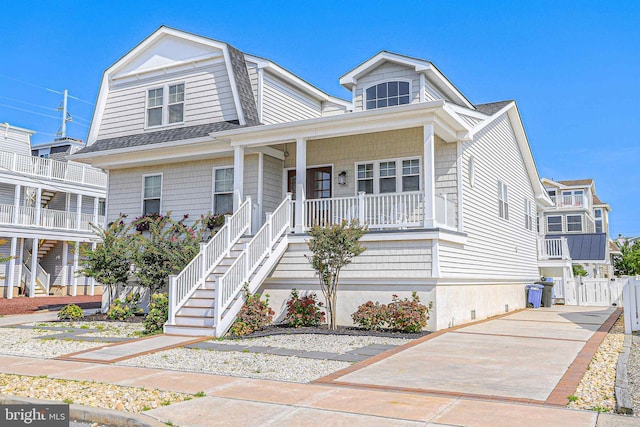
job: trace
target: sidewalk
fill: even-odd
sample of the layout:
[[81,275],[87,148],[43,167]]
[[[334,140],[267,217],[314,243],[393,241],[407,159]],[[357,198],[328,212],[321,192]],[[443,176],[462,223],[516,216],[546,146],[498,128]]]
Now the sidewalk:
[[[190,393],[205,392],[207,396],[143,412],[161,422],[184,426],[278,426],[282,425],[335,426],[369,425],[384,426],[438,426],[445,425],[468,426],[640,426],[640,418],[626,418],[588,411],[572,410],[546,402],[562,384],[568,372],[572,371],[605,334],[616,315],[612,309],[573,307],[555,307],[545,310],[529,310],[430,335],[407,345],[373,357],[311,384],[299,384],[215,375],[113,365],[76,361],[0,356],[0,372],[102,382],[120,385],[153,388]],[[541,369],[540,358],[545,357],[547,369]]]

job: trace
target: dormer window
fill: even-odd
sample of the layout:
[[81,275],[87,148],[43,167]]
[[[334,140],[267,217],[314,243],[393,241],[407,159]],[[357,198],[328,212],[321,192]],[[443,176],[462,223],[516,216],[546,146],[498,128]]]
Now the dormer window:
[[406,81],[391,81],[378,84],[370,87],[366,89],[366,110],[406,104],[410,103],[410,84]]
[[184,116],[184,92],[185,86],[183,82],[180,84],[172,85],[148,90],[147,94],[147,126],[152,127],[183,122]]

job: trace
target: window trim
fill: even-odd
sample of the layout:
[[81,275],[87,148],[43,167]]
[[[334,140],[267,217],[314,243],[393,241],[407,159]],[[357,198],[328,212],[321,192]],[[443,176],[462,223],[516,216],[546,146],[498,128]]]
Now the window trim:
[[[360,161],[354,163],[354,189],[356,196],[358,193],[358,165],[373,164],[373,192],[368,194],[383,194],[402,193],[417,192],[422,191],[423,185],[423,163],[422,156],[413,156],[409,157],[404,157],[383,159]],[[402,167],[402,163],[407,160],[418,160],[419,164],[419,170],[418,174],[419,186],[418,190],[404,191],[402,189],[403,178]],[[395,167],[396,173],[395,177],[396,181],[396,190],[391,193],[380,193],[380,179],[385,177],[380,177],[380,163],[395,162]],[[413,174],[408,176],[414,176]]]
[[[552,233],[562,233],[563,231],[563,224],[562,215],[549,215],[547,216],[546,217],[546,230],[547,234]],[[549,219],[551,218],[560,218],[560,223],[559,221],[560,229],[559,231],[549,229]]]
[[524,200],[525,204],[524,208],[525,224],[525,229],[529,230],[533,230],[533,224],[532,205],[533,205],[530,199],[526,198]]
[[[499,179],[497,180],[498,188],[498,192],[497,196],[498,202],[498,214],[499,218],[509,221],[509,207],[508,186],[505,181]],[[501,206],[505,207],[501,210]]]
[[164,181],[163,172],[159,172],[155,173],[150,173],[142,175],[141,204],[141,216],[145,216],[144,210],[144,206],[146,198],[145,197],[145,178],[155,176],[160,176],[161,181],[160,182],[160,195],[159,199],[160,201],[159,206],[159,210],[158,214],[162,214],[163,193],[163,189]]
[[[584,220],[583,215],[567,215],[566,218],[567,233],[582,233],[584,229]],[[580,230],[570,230],[569,227],[569,217],[579,217],[580,219]]]
[[[372,83],[367,86],[363,87],[362,92],[362,110],[367,111],[369,110],[366,106],[368,100],[366,94],[367,90],[373,87],[383,83],[396,82],[407,82],[409,85],[409,100],[408,104],[400,104],[390,107],[397,107],[403,105],[408,105],[412,103],[413,97],[413,83],[412,79],[402,78],[393,78],[391,79],[386,79],[378,80]],[[388,108],[389,106],[385,107],[377,107],[370,110],[375,110],[383,108]]]
[[[214,166],[212,169],[212,181],[211,204],[211,212],[214,213],[215,211],[215,198],[216,194],[229,194],[229,192],[222,192],[216,193],[215,189],[216,179],[216,170],[229,169],[234,170],[234,165],[232,164],[230,165],[226,165]],[[234,190],[232,186],[231,194],[233,199]],[[234,184],[235,186],[235,181]]]
[[[157,129],[169,126],[181,125],[185,123],[184,119],[186,107],[186,102],[187,98],[186,93],[186,82],[184,81],[178,82],[166,83],[161,85],[145,88],[145,109],[144,113],[145,117],[144,121],[145,123],[144,129]],[[183,102],[182,100],[183,108],[183,114],[182,121],[169,123],[169,105],[174,105],[169,103],[169,87],[180,85],[184,85]],[[163,89],[161,109],[162,107],[161,124],[157,125],[149,125],[148,121],[149,101],[149,91],[159,89]],[[157,108],[156,106],[151,108]]]

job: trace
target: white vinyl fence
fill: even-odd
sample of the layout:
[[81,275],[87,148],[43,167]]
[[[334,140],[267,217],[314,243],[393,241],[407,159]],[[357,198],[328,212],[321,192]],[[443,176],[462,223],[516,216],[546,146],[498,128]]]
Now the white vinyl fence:
[[564,280],[561,278],[554,278],[554,299],[563,299],[565,305],[589,306],[621,306],[623,298],[623,286],[629,278],[618,278],[614,279],[602,278],[596,279],[592,278],[576,277],[576,278]]
[[636,276],[637,277],[624,277],[625,281],[623,291],[625,333],[630,334],[631,332],[640,330],[640,277]]

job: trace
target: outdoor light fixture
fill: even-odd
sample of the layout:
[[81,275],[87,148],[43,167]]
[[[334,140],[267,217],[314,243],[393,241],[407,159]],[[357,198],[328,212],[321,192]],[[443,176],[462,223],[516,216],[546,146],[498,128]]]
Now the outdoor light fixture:
[[347,173],[346,171],[342,171],[338,176],[338,184],[341,185],[346,185],[346,177]]

